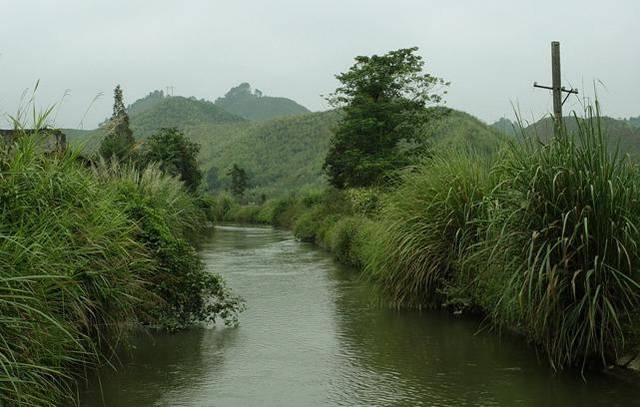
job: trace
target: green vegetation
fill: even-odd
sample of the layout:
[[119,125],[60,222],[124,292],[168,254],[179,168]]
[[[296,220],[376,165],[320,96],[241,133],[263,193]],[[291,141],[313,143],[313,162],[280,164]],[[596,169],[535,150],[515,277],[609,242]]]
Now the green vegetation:
[[423,144],[421,128],[431,118],[425,109],[427,103],[439,103],[442,98],[436,87],[449,85],[445,81],[423,72],[424,63],[422,57],[416,54],[417,47],[392,51],[384,55],[360,56],[355,58],[356,63],[346,72],[335,76],[342,83],[328,99],[334,107],[343,107],[344,114],[332,137],[324,166],[331,184],[337,188],[364,187],[382,183],[389,173],[409,164],[409,159]]
[[105,363],[114,363],[114,351],[126,339],[128,331],[137,323],[173,330],[219,318],[233,323],[242,305],[228,292],[219,276],[205,272],[190,241],[207,221],[206,203],[202,198],[189,194],[179,180],[163,173],[154,165],[141,171],[115,161],[101,162],[89,169],[73,150],[47,155],[36,148],[39,132],[21,136],[17,144],[2,147],[0,154],[0,316],[0,406],[55,406],[74,401],[76,383],[87,370]]
[[636,117],[631,117],[625,120],[628,123],[633,127],[638,128],[640,128],[640,116]]
[[640,346],[637,312],[640,305],[640,282],[635,272],[640,264],[640,212],[637,198],[640,186],[640,169],[627,158],[610,149],[600,117],[590,114],[567,126],[577,130],[563,133],[545,143],[535,137],[510,143],[498,153],[488,154],[452,148],[435,149],[418,165],[406,171],[395,184],[381,189],[318,190],[269,201],[259,206],[244,206],[218,198],[215,214],[223,219],[268,223],[291,228],[299,239],[314,242],[331,251],[341,261],[358,267],[385,288],[395,306],[424,307],[444,307],[456,312],[481,313],[496,326],[519,332],[545,352],[554,368],[610,366],[622,356],[636,352]]
[[228,174],[231,178],[230,190],[236,199],[242,200],[244,196],[245,191],[248,186],[248,176],[245,170],[241,168],[236,164],[233,164],[232,168],[230,169]]
[[132,130],[130,128],[130,122],[128,114],[125,110],[122,90],[118,84],[114,91],[114,101],[113,114],[105,127],[107,133],[106,137],[102,140],[100,147],[100,155],[108,159],[114,158],[121,161],[129,156],[135,143]]
[[163,172],[179,178],[191,192],[195,192],[200,185],[203,176],[198,164],[197,159],[200,148],[198,144],[192,142],[186,138],[184,134],[175,128],[163,128],[154,134],[144,143],[141,155],[142,162],[148,163],[158,163]]
[[292,100],[286,98],[266,96],[258,89],[252,92],[251,85],[247,83],[243,83],[228,91],[225,96],[217,99],[214,103],[226,111],[249,120],[256,121],[273,119],[274,118],[299,115],[310,112],[309,110]]
[[[174,126],[164,121],[169,127],[175,127],[190,140],[201,146],[199,161],[206,175],[207,185],[211,191],[217,193],[230,187],[231,180],[227,173],[234,163],[240,163],[251,179],[251,186],[246,195],[249,200],[259,201],[262,193],[269,197],[286,195],[290,192],[310,187],[321,187],[327,184],[322,168],[329,147],[332,131],[337,125],[342,115],[341,111],[335,110],[257,122],[239,121],[226,122],[206,121],[191,123],[181,119]],[[424,140],[434,147],[446,145],[464,145],[476,151],[496,151],[507,137],[466,113],[439,107],[427,108],[427,114],[431,119],[422,128]],[[144,149],[144,141],[157,131],[157,126],[147,126],[148,132],[140,133],[141,124],[136,111],[144,111],[145,116],[158,121],[163,120],[164,112],[155,110],[158,103],[167,103],[173,109],[181,109],[177,104],[173,105],[177,98],[159,98],[160,91],[157,96],[148,98],[155,100],[155,104],[146,98],[129,106],[131,127],[136,138],[143,141],[140,149]],[[105,131],[64,130],[71,144],[80,147],[87,153],[94,152]],[[202,102],[182,97],[179,103],[192,104]],[[184,110],[199,110],[195,107]]]

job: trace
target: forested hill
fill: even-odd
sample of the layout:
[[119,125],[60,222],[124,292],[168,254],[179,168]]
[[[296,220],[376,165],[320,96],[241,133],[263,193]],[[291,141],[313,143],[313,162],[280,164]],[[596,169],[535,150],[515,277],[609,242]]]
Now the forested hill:
[[[201,158],[202,166],[209,174],[210,180],[219,187],[228,183],[227,169],[235,163],[247,170],[256,193],[265,193],[269,196],[280,195],[305,186],[315,186],[324,185],[322,166],[329,147],[329,143],[333,128],[337,125],[341,115],[340,111],[328,111],[266,121],[245,123],[235,125],[199,126],[190,127],[187,131],[188,137],[202,145]],[[507,137],[472,116],[460,111],[436,108],[431,110],[437,113],[425,130],[425,136],[437,147],[461,146],[482,152],[495,151]],[[448,114],[442,114],[442,110],[446,110]]]
[[[165,96],[162,91],[155,91],[130,105],[126,108],[130,118],[130,126],[136,139],[141,140],[145,139],[159,129],[165,127],[175,127],[181,130],[198,125],[210,125],[228,123],[242,123],[248,120],[226,111],[212,102],[191,97],[171,96]],[[63,129],[72,144],[81,144],[89,150],[95,149],[105,134],[102,127],[94,130]]]
[[[177,127],[191,139],[201,145],[200,164],[215,186],[224,187],[228,182],[228,170],[234,163],[247,170],[254,193],[264,193],[269,196],[282,195],[305,186],[324,185],[322,166],[328,150],[332,130],[337,124],[341,114],[337,111],[311,113],[260,121],[250,121],[228,112],[217,104],[192,98],[164,96],[161,92],[154,92],[129,106],[130,123],[136,139],[144,140],[160,127]],[[425,130],[425,134],[435,145],[467,146],[480,151],[493,151],[506,136],[466,113],[442,108],[433,108],[434,116]],[[71,144],[82,145],[88,151],[95,150],[104,136],[103,130],[99,129],[91,131],[70,129],[65,131]]]
[[243,83],[238,86],[233,88],[226,93],[224,97],[218,98],[214,103],[229,112],[247,119],[256,121],[265,120],[281,117],[292,116],[308,113],[310,111],[303,106],[288,98],[267,96],[257,89],[252,91],[250,83]]

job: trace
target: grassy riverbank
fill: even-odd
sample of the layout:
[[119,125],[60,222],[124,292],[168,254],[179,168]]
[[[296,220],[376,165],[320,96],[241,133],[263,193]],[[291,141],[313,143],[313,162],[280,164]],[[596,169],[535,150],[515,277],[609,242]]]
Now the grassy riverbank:
[[495,156],[457,150],[437,151],[419,165],[405,171],[395,185],[385,190],[364,189],[313,191],[255,206],[238,206],[229,197],[219,196],[214,212],[219,219],[270,224],[292,229],[299,239],[317,243],[334,253],[337,259],[361,268],[387,290],[394,305],[415,307],[446,307],[458,312],[477,312],[483,314],[496,326],[518,331],[545,352],[554,368],[607,366],[638,350],[638,308],[640,300],[638,269],[640,265],[640,174],[637,165],[609,149],[596,113],[577,123],[575,132],[562,132],[546,144],[533,139],[513,143]]
[[105,363],[114,363],[114,350],[126,340],[127,332],[137,323],[173,330],[216,318],[233,320],[239,301],[228,292],[219,276],[206,273],[193,245],[195,237],[207,222],[207,206],[202,198],[188,193],[180,181],[164,174],[152,165],[141,171],[131,166],[105,162],[89,165],[72,151],[43,153],[36,142],[41,134],[21,135],[17,144],[1,146],[0,155],[0,359],[0,406],[56,406],[76,400],[76,386],[87,370]]

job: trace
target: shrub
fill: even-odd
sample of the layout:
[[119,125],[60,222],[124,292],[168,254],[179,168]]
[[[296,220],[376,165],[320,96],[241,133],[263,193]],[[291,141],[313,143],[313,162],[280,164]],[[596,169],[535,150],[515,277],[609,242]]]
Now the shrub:
[[295,223],[293,231],[296,238],[302,241],[307,242],[316,242],[316,235],[319,227],[320,219],[318,218],[317,211],[312,210],[308,210],[298,217]]
[[359,237],[358,235],[365,221],[363,217],[349,216],[342,218],[335,223],[328,233],[328,246],[330,250],[334,255],[338,261],[351,266],[361,266],[361,259],[358,252],[355,247]]
[[219,316],[234,322],[241,303],[227,291],[220,276],[205,272],[203,264],[189,240],[192,235],[197,235],[206,223],[205,215],[178,179],[162,173],[157,167],[149,166],[140,172],[112,161],[111,163],[103,163],[94,169],[96,176],[111,188],[128,217],[141,229],[135,238],[143,243],[156,260],[156,267],[150,272],[140,277],[148,283],[155,300],[148,303],[139,316],[142,321],[171,330],[181,329],[199,322],[214,321]]

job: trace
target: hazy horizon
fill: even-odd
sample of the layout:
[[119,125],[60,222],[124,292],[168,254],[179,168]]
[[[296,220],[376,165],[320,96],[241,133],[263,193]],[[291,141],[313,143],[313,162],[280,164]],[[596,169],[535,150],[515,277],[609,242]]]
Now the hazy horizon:
[[[452,82],[446,104],[491,123],[503,116],[513,118],[512,103],[518,106],[525,119],[538,118],[552,110],[549,92],[531,87],[533,82],[550,83],[550,41],[561,41],[563,84],[583,89],[591,97],[595,82],[605,114],[615,117],[640,116],[639,74],[640,3],[629,0],[608,2],[606,14],[593,11],[603,3],[592,1],[522,1],[517,5],[503,0],[483,2],[461,1],[451,4],[432,1],[402,0],[394,2],[372,1],[309,1],[277,0],[249,5],[198,0],[187,3],[165,0],[148,3],[117,0],[102,4],[76,1],[28,1],[4,6],[0,37],[9,40],[0,44],[0,113],[15,114],[25,90],[28,95],[38,80],[37,105],[43,108],[64,99],[58,108],[55,124],[60,127],[78,127],[88,107],[84,128],[93,128],[111,112],[113,86],[122,84],[127,105],[155,90],[174,86],[174,94],[214,100],[232,87],[246,81],[266,95],[288,97],[314,111],[328,108],[321,95],[330,93],[337,85],[334,75],[348,69],[356,55],[368,55],[405,47],[418,46],[426,61],[426,70]],[[565,111],[580,107],[579,99],[571,98],[565,106]],[[102,94],[92,106],[91,100]]]

